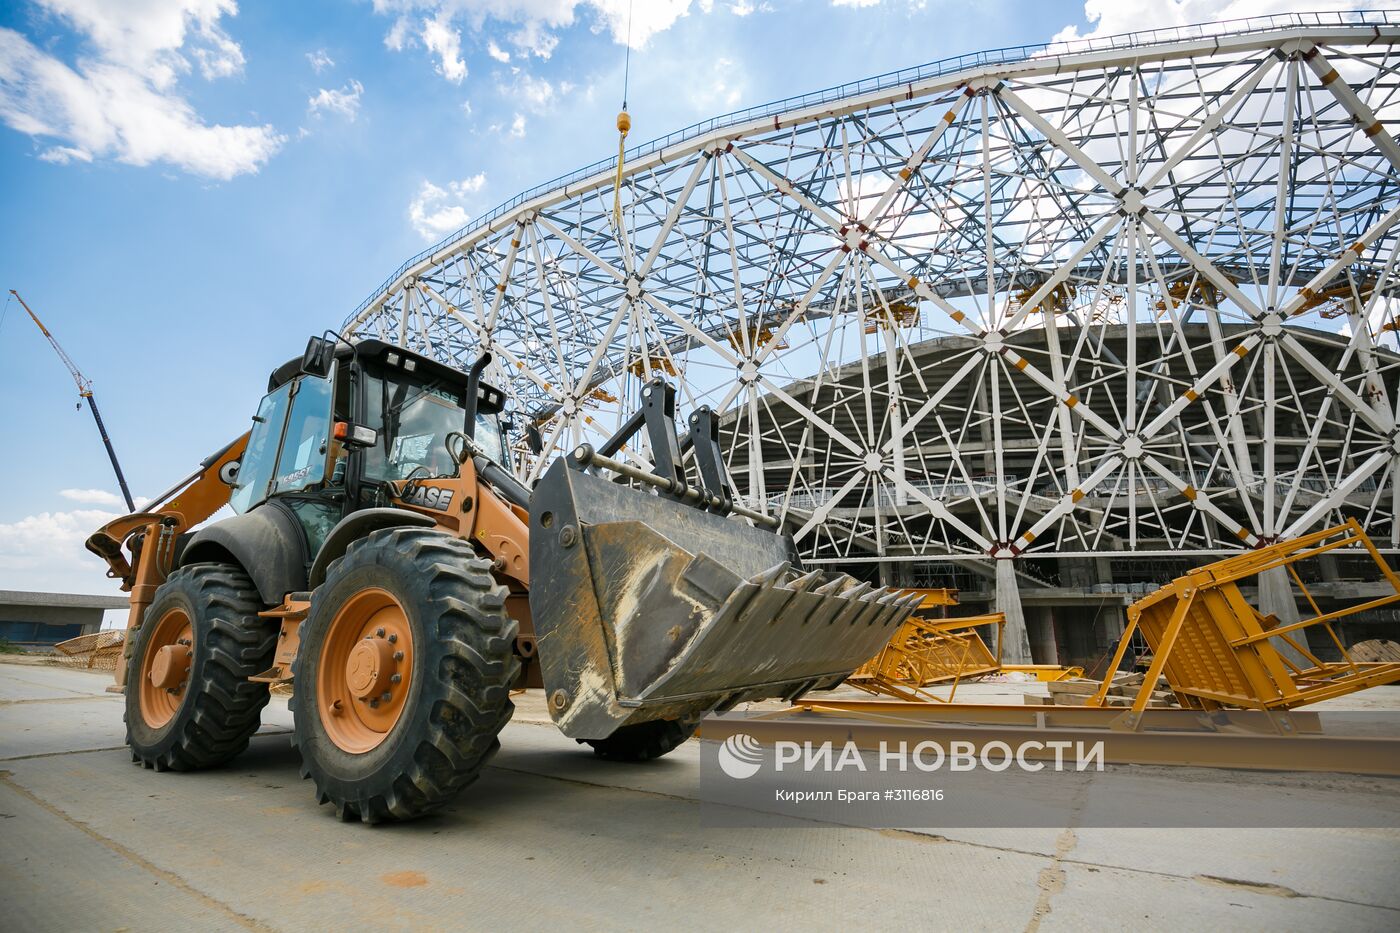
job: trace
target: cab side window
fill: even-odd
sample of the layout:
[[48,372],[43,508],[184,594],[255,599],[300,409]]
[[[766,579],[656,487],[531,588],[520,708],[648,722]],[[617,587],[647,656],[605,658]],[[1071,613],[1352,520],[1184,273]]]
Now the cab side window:
[[272,489],[276,493],[300,490],[324,480],[330,428],[331,402],[331,382],[327,379],[307,375],[297,380],[286,431]]
[[263,398],[254,421],[247,448],[241,460],[234,491],[230,497],[230,505],[234,511],[241,514],[266,499],[277,456],[278,447],[286,421],[291,387],[289,383],[281,386]]

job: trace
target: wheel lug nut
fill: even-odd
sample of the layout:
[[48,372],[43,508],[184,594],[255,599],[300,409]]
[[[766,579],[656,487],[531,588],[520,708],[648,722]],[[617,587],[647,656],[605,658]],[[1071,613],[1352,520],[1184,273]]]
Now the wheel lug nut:
[[392,699],[392,695],[390,691],[386,691],[381,695],[381,699],[387,702]]
[[404,659],[404,651],[398,651],[393,654],[393,660],[397,662]]
[[392,684],[397,684],[401,682],[401,675],[396,673],[391,676],[390,680]]
[[377,628],[374,634],[377,637],[383,638],[385,635],[385,628]]
[[379,704],[378,698],[369,700],[369,706],[372,708],[378,708]]
[[395,643],[397,640],[397,634],[392,633],[388,635],[387,640],[391,643]]

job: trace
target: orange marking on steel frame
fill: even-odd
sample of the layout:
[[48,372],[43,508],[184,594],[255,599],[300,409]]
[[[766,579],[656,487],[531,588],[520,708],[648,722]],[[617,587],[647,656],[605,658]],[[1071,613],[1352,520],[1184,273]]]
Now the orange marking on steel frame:
[[1183,396],[1190,402],[1195,402],[1200,396],[1192,389],[1187,389]]
[[1064,401],[1067,406],[1071,408],[1075,407],[1079,401],[1077,397],[1073,395],[1069,395]]
[[1073,503],[1077,503],[1085,497],[1086,493],[1080,488],[1075,488],[1071,493],[1071,499]]
[[1233,352],[1237,355],[1242,358],[1248,354],[1249,349],[1246,345],[1242,344],[1234,348]]
[[1189,500],[1194,501],[1197,497],[1197,491],[1193,486],[1189,485],[1182,490],[1182,495]]
[[1365,129],[1364,133],[1369,139],[1381,133],[1383,129],[1382,123],[1378,121]]

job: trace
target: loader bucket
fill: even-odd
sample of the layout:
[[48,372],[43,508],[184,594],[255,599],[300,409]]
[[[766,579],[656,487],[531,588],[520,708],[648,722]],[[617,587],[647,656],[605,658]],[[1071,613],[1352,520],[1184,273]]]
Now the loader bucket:
[[801,572],[790,537],[590,473],[561,459],[553,464],[532,494],[530,522],[531,612],[550,713],[564,734],[579,739],[604,739],[620,727],[656,719],[688,719],[743,701],[774,697],[793,699],[811,689],[834,686],[876,653],[919,603],[919,597],[855,582],[849,576]]

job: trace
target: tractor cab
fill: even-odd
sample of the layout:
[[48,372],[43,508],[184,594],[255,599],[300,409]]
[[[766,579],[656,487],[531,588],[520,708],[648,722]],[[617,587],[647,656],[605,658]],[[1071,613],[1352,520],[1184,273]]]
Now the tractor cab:
[[[467,439],[476,454],[500,465],[508,462],[499,416],[505,399],[499,389],[480,382],[479,373],[469,374],[380,340],[366,339],[355,344],[312,338],[305,354],[275,369],[256,414],[228,504],[242,515],[273,498],[292,509],[306,534],[313,555],[331,528],[349,513],[390,504],[395,486],[403,481],[457,476]],[[474,388],[475,404],[467,405]]]

